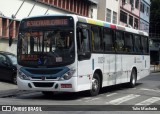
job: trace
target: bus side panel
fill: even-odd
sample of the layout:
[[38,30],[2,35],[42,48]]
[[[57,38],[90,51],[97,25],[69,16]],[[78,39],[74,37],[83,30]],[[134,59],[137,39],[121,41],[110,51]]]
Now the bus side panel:
[[142,65],[143,69],[142,74],[140,78],[140,79],[145,77],[149,75],[150,73],[150,56],[149,55],[145,55],[143,56]]
[[[92,56],[92,60],[93,66],[92,67],[93,71],[93,75],[96,71],[96,70],[100,70],[102,74],[102,83],[103,85],[104,77],[104,65],[105,59],[104,58],[104,54],[98,53],[99,54],[93,53]],[[99,75],[100,75],[100,74],[99,73]]]
[[122,67],[122,55],[120,54],[116,54],[116,84],[123,83],[125,78],[124,73],[123,75],[124,72],[122,71],[124,71]]
[[124,79],[123,83],[127,82],[131,81],[130,80],[132,69],[135,65],[134,58],[136,57],[133,55],[123,55],[122,57],[122,61],[123,75],[124,75],[123,78]]
[[78,61],[78,78],[77,76],[78,84],[78,91],[88,90],[91,89],[92,83],[93,74],[97,69],[101,70],[102,74],[103,74],[104,59],[103,54],[92,54],[91,59],[88,60]]
[[89,90],[91,87],[91,83],[92,79],[91,81],[92,73],[92,61],[90,58],[89,60],[85,60],[79,61],[78,62],[77,68],[78,70],[77,85],[78,91]]
[[104,60],[105,58],[104,65],[104,70],[103,77],[103,81],[102,85],[103,87],[111,85],[115,85],[116,79],[116,69],[115,64],[116,66],[115,59],[115,54],[104,54]]

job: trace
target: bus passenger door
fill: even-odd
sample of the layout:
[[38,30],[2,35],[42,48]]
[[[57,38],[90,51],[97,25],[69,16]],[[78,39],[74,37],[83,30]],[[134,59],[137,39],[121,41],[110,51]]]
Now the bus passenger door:
[[80,91],[90,89],[91,81],[92,69],[92,65],[91,54],[90,50],[89,35],[89,30],[86,28],[79,28],[81,27],[77,28],[77,47],[78,63],[77,67],[78,69],[78,81],[77,79],[78,91]]

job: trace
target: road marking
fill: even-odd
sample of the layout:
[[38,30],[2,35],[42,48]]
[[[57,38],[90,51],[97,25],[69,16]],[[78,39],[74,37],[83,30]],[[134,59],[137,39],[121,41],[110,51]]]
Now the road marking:
[[154,103],[155,102],[159,101],[160,99],[159,97],[152,97],[148,99],[139,103],[135,104],[136,105],[149,105]]
[[160,93],[160,90],[152,89],[144,88],[140,88],[140,90],[150,91]]
[[95,100],[100,99],[100,96],[99,98],[95,98],[85,101],[86,102],[94,101]]
[[118,105],[122,103],[135,98],[141,96],[139,95],[132,94],[125,96],[111,101],[110,102],[106,102],[106,104]]
[[112,93],[105,96],[108,97],[109,97],[114,95],[118,93]]

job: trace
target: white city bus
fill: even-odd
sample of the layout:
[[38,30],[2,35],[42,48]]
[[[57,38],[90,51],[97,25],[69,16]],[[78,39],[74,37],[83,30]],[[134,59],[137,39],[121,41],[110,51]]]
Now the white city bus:
[[149,49],[148,34],[144,32],[130,28],[117,25],[76,15],[46,15],[48,16],[43,16],[27,18],[23,19],[20,24],[19,31],[17,48],[18,68],[18,73],[17,78],[18,88],[22,90],[33,90],[42,91],[42,93],[47,94],[56,91],[71,92],[75,92],[89,90],[90,95],[94,96],[98,94],[100,89],[107,86],[123,83],[128,83],[129,87],[134,87],[136,85],[136,81],[150,74],[150,62]]

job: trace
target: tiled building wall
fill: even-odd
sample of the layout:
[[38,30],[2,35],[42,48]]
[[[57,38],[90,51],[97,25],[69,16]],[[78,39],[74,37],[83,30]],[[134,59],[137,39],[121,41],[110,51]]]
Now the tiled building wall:
[[56,7],[61,8],[70,12],[71,12],[84,16],[89,16],[89,6],[90,8],[89,2],[88,2],[85,0],[39,0],[44,3],[49,4]]
[[18,29],[19,23],[19,21],[14,20],[4,17],[0,17],[0,38],[7,38],[7,39],[11,36],[13,37],[11,38],[16,38],[17,36]]

